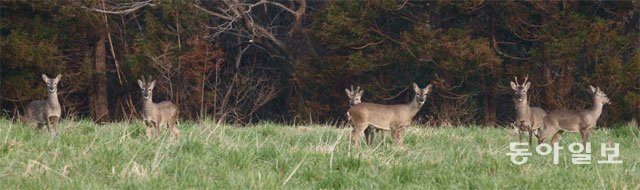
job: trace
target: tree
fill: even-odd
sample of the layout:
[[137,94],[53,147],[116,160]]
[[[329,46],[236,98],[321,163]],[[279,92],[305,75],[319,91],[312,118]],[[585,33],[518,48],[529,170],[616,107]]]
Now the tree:
[[243,57],[250,51],[264,52],[268,54],[264,61],[273,62],[284,77],[281,87],[285,89],[280,101],[287,110],[291,111],[293,105],[299,102],[294,95],[294,89],[303,90],[303,82],[296,73],[305,69],[305,64],[309,59],[309,55],[313,58],[313,51],[302,27],[303,19],[308,8],[306,0],[298,0],[285,3],[264,0],[256,1],[246,1],[233,0],[229,1],[198,2],[192,5],[212,17],[212,38],[221,38],[226,40],[222,44],[226,51],[235,55],[232,59],[236,69],[240,67]]

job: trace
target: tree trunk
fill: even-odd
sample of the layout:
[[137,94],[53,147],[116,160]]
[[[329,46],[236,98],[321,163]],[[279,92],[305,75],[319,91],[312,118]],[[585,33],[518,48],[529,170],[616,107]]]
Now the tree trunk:
[[106,49],[105,47],[106,35],[100,34],[95,44],[95,53],[94,55],[95,59],[94,72],[95,72],[94,76],[93,89],[90,93],[89,102],[90,100],[90,110],[92,118],[95,122],[100,123],[105,122],[109,120],[109,114],[107,94],[106,66]]
[[[551,62],[551,58],[550,53],[545,46],[545,40],[541,39],[539,42],[539,46],[541,49],[542,55],[541,60],[543,67],[543,78],[545,86],[543,90],[545,107],[554,110],[559,108],[559,107],[556,101],[557,97],[555,92],[556,92],[555,88],[557,88],[554,82],[554,77],[552,71],[553,67],[553,63]],[[541,25],[546,25],[547,15],[541,13]]]
[[[483,72],[482,79],[482,90],[484,95],[484,125],[491,126],[495,125],[497,117],[497,108],[496,104],[497,98],[497,88],[495,72],[494,72],[489,68],[485,68]],[[486,15],[489,19],[491,24],[490,35],[495,37],[496,33],[496,22],[493,15]]]
[[490,126],[495,125],[496,119],[496,99],[497,93],[495,89],[495,82],[491,81],[495,81],[492,74],[481,75],[481,89],[483,96],[483,101],[484,121],[484,125]]

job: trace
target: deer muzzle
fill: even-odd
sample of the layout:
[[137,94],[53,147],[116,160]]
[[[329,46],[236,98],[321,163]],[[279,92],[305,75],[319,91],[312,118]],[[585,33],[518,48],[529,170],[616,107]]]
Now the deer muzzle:
[[423,98],[419,98],[418,101],[419,104],[424,104],[425,103],[425,99]]

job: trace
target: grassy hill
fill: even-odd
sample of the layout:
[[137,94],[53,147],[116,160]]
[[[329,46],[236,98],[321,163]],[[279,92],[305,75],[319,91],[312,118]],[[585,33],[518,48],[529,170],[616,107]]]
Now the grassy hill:
[[[509,150],[509,143],[519,139],[512,129],[469,127],[447,128],[424,128],[415,126],[409,129],[403,147],[393,146],[388,132],[386,144],[380,145],[379,134],[376,139],[376,146],[364,146],[359,149],[349,148],[348,139],[351,128],[317,125],[297,127],[274,124],[262,124],[251,127],[216,126],[214,122],[192,123],[182,123],[180,127],[182,136],[178,143],[169,138],[165,130],[162,136],[155,141],[146,140],[142,123],[115,123],[99,126],[87,121],[63,121],[56,135],[4,119],[0,119],[0,184],[7,189],[102,189],[106,188],[161,189],[201,188],[226,189],[401,189],[523,188],[528,189],[555,188],[582,189],[587,188],[640,189],[640,136],[638,128],[627,126],[611,129],[594,130],[591,136],[592,150],[592,160],[590,165],[573,165],[567,146],[571,143],[580,141],[579,134],[565,133],[560,141],[561,145],[559,164],[553,164],[552,155],[542,156],[535,153],[525,165],[514,165],[506,154]],[[619,143],[622,164],[598,164],[597,160],[605,159],[600,155],[600,143]]]

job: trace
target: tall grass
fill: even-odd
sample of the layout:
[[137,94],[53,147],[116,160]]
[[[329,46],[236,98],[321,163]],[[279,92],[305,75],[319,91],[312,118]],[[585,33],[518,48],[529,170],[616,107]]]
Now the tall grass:
[[[426,128],[412,127],[407,131],[404,148],[391,145],[389,136],[386,144],[380,146],[380,138],[376,138],[376,145],[353,150],[348,144],[349,128],[341,129],[330,126],[293,127],[267,123],[249,127],[218,126],[213,122],[180,124],[181,138],[179,142],[172,141],[164,130],[163,136],[156,140],[146,140],[143,125],[139,122],[110,124],[99,126],[87,121],[63,121],[56,135],[14,123],[0,118],[0,183],[3,189],[102,189],[106,188],[159,189],[203,188],[222,189],[370,189],[411,189],[512,188],[522,189],[558,188],[581,189],[589,188],[640,189],[640,135],[637,128],[625,126],[614,129],[595,130],[591,135],[592,151],[592,165],[573,165],[566,145],[573,142],[581,142],[578,134],[564,133],[561,143],[566,148],[560,151],[560,164],[553,164],[552,157],[534,154],[525,165],[513,165],[507,155],[509,143],[517,141],[517,134],[508,129],[500,128],[461,127],[457,128]],[[620,143],[622,164],[597,164],[600,157],[600,143]]]

